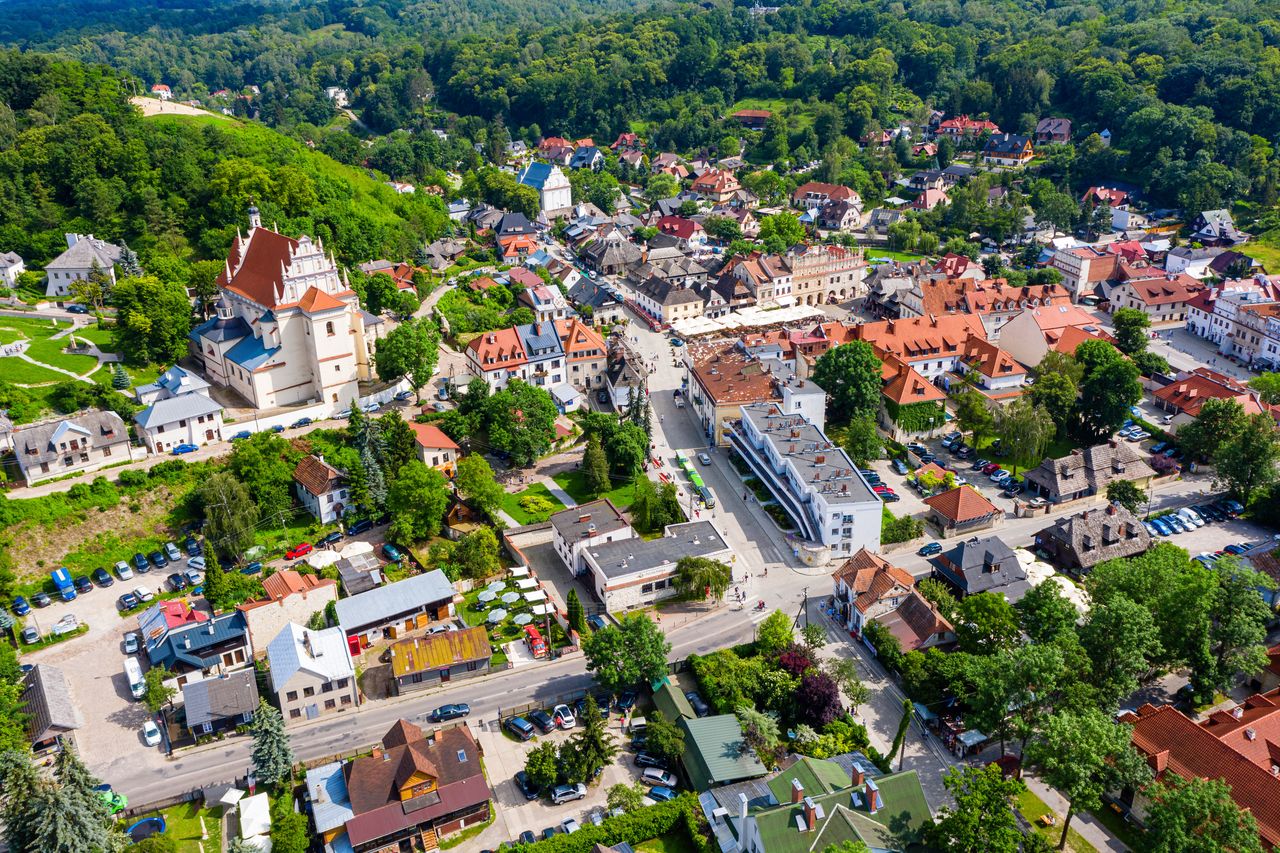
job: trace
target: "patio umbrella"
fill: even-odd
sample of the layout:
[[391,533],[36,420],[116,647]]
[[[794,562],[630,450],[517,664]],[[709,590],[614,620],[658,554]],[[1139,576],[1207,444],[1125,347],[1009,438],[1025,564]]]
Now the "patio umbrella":
[[529,568],[526,566],[518,566],[510,569],[510,573],[511,577],[519,578],[529,576]]
[[477,597],[478,600],[485,603],[490,602],[496,599],[497,595],[494,591],[485,590],[479,593]]
[[531,622],[533,618],[529,613],[520,613],[513,618],[513,622],[517,625],[523,626]]
[[372,544],[368,542],[358,541],[348,543],[341,549],[341,553],[344,558],[349,558],[364,553],[371,553],[374,549]]
[[548,615],[553,612],[553,606],[549,604],[539,604],[530,609],[534,615],[544,616],[542,615]]
[[307,555],[305,559],[308,564],[317,570],[321,570],[334,564],[340,560],[340,556],[337,552],[329,550],[317,550]]
[[488,585],[487,590],[497,592],[506,588],[506,582],[502,580],[495,580]]
[[490,611],[487,617],[487,622],[495,624],[502,622],[507,617],[508,613],[505,609],[497,608]]
[[520,599],[520,594],[516,592],[506,592],[501,597],[504,604],[512,604],[516,602]]
[[541,590],[536,590],[534,591],[525,593],[523,598],[532,603],[540,602],[547,600],[547,595],[545,591]]

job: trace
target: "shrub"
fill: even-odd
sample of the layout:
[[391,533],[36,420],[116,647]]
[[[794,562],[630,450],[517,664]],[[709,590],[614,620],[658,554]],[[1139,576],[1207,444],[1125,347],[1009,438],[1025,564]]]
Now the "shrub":
[[551,839],[524,846],[523,853],[590,853],[598,843],[608,847],[623,843],[634,845],[666,834],[677,828],[684,829],[696,853],[711,853],[713,845],[708,841],[701,811],[694,794],[685,793],[673,800],[608,818],[599,826],[585,825],[572,834],[558,834]]
[[922,520],[909,516],[897,517],[885,506],[882,510],[882,523],[881,544],[891,544],[909,541],[923,535],[924,524]]

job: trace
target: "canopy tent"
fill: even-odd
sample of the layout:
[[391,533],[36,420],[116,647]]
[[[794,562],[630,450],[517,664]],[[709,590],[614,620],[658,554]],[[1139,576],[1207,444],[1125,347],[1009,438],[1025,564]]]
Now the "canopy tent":
[[506,582],[502,580],[496,580],[487,585],[487,590],[496,592],[506,588]]
[[341,549],[340,553],[342,557],[347,558],[366,553],[372,553],[374,549],[372,543],[361,541],[355,541],[347,544]]
[[517,588],[523,591],[537,588],[537,581],[531,578],[522,578],[524,579],[517,580],[515,584]]
[[547,600],[547,593],[543,590],[536,590],[531,592],[525,593],[524,597],[526,601],[533,603],[541,602]]
[[529,576],[529,568],[526,566],[517,566],[510,569],[510,576],[514,578],[523,578]]
[[265,792],[251,796],[245,797],[239,802],[239,821],[241,837],[247,839],[262,835],[269,835],[271,829],[270,806],[269,797]]
[[530,612],[534,615],[540,616],[551,615],[554,611],[554,607],[549,603],[547,604],[539,604],[532,607]]

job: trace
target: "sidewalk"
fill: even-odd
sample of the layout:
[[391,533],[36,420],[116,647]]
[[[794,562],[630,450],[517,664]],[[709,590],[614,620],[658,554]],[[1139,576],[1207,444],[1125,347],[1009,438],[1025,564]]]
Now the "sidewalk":
[[547,488],[549,492],[567,508],[572,508],[577,506],[577,502],[550,477],[546,477],[538,481]]
[[[1077,813],[1072,816],[1071,829],[1076,832],[1097,850],[1128,851],[1130,848],[1114,836],[1089,813]],[[1065,817],[1068,807],[1067,801],[1056,791],[1046,786],[1041,780],[1030,774],[1025,774],[1023,780],[1029,789],[1057,814],[1059,821]]]

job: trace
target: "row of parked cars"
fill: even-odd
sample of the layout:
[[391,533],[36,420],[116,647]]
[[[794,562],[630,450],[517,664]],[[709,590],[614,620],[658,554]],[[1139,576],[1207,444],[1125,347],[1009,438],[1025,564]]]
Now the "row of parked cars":
[[883,502],[889,503],[899,501],[900,497],[891,486],[883,483],[881,477],[874,470],[864,470],[860,469],[859,473],[871,488],[878,498]]
[[[1149,534],[1155,537],[1166,537],[1191,531],[1210,523],[1223,521],[1237,516],[1243,509],[1243,505],[1236,501],[1224,498],[1212,503],[1192,505],[1143,522]],[[1240,551],[1231,553],[1241,553],[1248,548],[1240,545]]]

